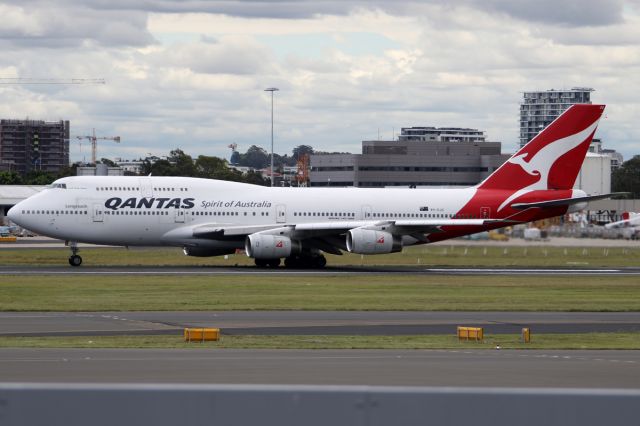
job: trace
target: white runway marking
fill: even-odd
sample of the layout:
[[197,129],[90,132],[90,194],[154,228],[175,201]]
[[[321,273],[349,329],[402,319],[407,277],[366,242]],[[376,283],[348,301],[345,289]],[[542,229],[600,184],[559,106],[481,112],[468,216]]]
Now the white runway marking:
[[100,268],[87,270],[69,269],[0,269],[1,273],[6,276],[11,275],[64,275],[93,276],[97,275],[112,276],[134,276],[138,275],[175,276],[247,275],[249,276],[258,275],[305,276],[371,275],[418,274],[467,275],[616,275],[640,275],[640,269],[636,268],[630,269],[547,269],[525,268],[431,268],[424,269],[410,268],[392,268],[376,270],[297,270],[277,269],[273,270],[251,269],[236,270],[232,269],[207,269],[203,270],[177,269],[164,270],[160,269],[121,268],[116,267],[112,268]]
[[534,269],[510,269],[506,268],[500,269],[478,268],[432,268],[424,270],[428,272],[456,274],[573,274],[610,274],[631,273],[636,274],[636,271],[626,271],[619,269]]

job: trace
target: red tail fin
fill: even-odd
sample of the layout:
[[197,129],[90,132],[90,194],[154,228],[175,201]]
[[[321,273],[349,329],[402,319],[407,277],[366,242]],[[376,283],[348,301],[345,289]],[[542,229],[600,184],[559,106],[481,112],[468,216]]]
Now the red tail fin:
[[478,186],[482,189],[504,189],[508,190],[531,189],[572,189],[587,152],[600,118],[604,110],[605,105],[576,104],[569,108],[507,161],[497,170]]

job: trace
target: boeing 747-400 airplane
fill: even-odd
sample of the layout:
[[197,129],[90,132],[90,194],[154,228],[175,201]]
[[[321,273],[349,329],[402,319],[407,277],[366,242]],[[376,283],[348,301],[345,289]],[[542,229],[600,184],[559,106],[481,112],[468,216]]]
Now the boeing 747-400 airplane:
[[582,191],[572,189],[604,109],[603,105],[580,104],[572,106],[482,182],[474,187],[454,189],[277,188],[272,188],[232,182],[182,177],[68,177],[57,180],[46,189],[14,206],[8,213],[9,219],[23,227],[40,234],[69,241],[72,252],[68,262],[75,267],[82,263],[77,246],[77,242],[129,246],[179,246],[190,256],[213,256],[230,254],[241,248],[261,267],[278,267],[283,257],[286,267],[324,267],[326,262],[323,252],[339,255],[345,251],[367,255],[401,251],[404,246],[429,243],[498,228],[552,217],[584,209],[588,201],[612,195],[589,196]]

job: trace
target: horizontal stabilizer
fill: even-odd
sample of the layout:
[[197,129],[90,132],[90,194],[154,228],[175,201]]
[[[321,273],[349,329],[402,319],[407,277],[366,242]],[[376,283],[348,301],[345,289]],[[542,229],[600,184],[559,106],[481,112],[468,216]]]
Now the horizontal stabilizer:
[[630,194],[626,192],[619,192],[615,193],[606,194],[571,198],[567,198],[547,201],[528,203],[516,203],[510,206],[514,209],[542,208],[550,208],[562,206],[567,206],[580,203],[610,198],[614,196]]

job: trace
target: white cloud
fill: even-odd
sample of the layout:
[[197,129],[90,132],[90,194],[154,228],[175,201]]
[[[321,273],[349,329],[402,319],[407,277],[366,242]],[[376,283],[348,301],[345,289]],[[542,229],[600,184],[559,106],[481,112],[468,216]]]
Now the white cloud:
[[[241,151],[253,144],[268,146],[270,135],[270,96],[262,90],[273,85],[281,90],[275,94],[276,149],[283,154],[299,144],[311,144],[318,150],[360,152],[361,140],[389,136],[401,127],[422,125],[475,127],[486,131],[489,139],[503,141],[505,151],[513,149],[518,141],[518,105],[523,91],[578,86],[594,87],[593,101],[610,104],[599,132],[608,147],[621,149],[627,157],[638,152],[634,145],[640,136],[634,119],[640,109],[640,49],[637,42],[640,25],[637,7],[616,0],[603,12],[599,1],[554,2],[554,8],[534,7],[521,2],[466,0],[453,6],[444,0],[387,2],[341,1],[185,1],[149,0],[144,2],[59,0],[53,1],[6,1],[0,8],[0,15],[10,17],[0,31],[0,46],[6,47],[0,61],[1,77],[106,78],[105,86],[0,86],[2,117],[15,118],[70,119],[73,132],[84,133],[96,128],[101,134],[122,136],[122,144],[101,144],[99,156],[120,157],[161,154],[178,147],[191,154],[229,156],[228,143],[237,142]],[[73,146],[72,157],[79,158],[78,146]]]

